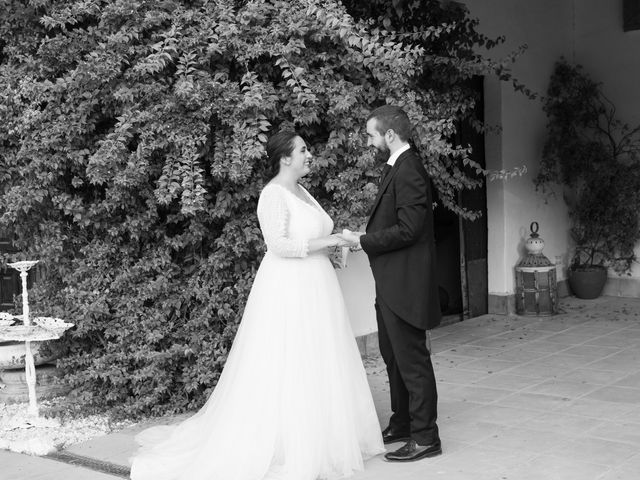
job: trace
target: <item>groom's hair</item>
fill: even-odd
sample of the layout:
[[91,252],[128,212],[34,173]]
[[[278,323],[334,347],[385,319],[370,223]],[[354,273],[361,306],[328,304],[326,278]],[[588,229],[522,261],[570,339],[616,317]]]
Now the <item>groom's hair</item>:
[[266,146],[266,150],[271,169],[274,176],[278,174],[280,166],[280,160],[283,158],[291,155],[295,146],[294,140],[298,135],[295,131],[289,130],[281,131],[271,136],[268,140]]
[[390,128],[394,131],[402,141],[409,141],[411,138],[411,123],[405,111],[400,107],[392,105],[385,105],[377,108],[368,115],[367,121],[375,117],[376,121],[376,126],[379,133],[383,136]]

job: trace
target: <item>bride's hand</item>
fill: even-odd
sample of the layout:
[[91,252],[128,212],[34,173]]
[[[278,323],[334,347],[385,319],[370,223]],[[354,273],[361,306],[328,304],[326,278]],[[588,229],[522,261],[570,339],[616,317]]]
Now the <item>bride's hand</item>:
[[330,245],[328,246],[335,247],[346,247],[352,244],[352,243],[341,234],[336,233],[329,236],[330,241]]
[[349,245],[349,242],[344,239],[340,234],[333,234],[331,235],[309,240],[308,247],[308,252],[315,252],[325,250],[329,253],[329,250],[342,247],[345,247]]
[[355,250],[360,249],[360,236],[364,234],[361,232],[353,232],[345,228],[340,236],[348,242],[347,246],[351,248],[349,249]]

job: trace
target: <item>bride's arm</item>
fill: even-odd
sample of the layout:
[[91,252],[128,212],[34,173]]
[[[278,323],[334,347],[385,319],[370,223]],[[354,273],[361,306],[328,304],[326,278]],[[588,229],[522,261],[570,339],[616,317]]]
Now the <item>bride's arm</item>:
[[286,202],[279,189],[265,188],[261,194],[258,204],[257,212],[261,230],[268,249],[277,255],[283,257],[305,257],[310,253],[320,251],[333,246],[342,246],[344,242],[337,234],[308,240],[304,239],[293,239],[287,236],[289,215]]
[[337,234],[332,234],[332,235],[315,239],[309,240],[308,244],[310,253],[316,251],[324,250],[330,247],[335,247],[346,246],[347,242]]

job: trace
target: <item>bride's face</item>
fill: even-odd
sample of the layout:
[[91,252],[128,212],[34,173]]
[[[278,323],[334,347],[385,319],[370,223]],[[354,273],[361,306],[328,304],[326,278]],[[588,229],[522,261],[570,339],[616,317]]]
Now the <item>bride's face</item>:
[[312,156],[308,149],[304,140],[300,137],[294,137],[294,146],[293,150],[289,156],[283,158],[283,161],[287,167],[293,170],[299,178],[300,178],[306,175],[310,172],[310,163]]

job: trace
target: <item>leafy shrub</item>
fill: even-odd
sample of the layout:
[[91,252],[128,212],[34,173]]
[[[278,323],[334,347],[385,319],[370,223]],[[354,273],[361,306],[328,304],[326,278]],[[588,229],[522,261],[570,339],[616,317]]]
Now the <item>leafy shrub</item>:
[[379,167],[365,147],[364,119],[372,107],[389,101],[402,104],[416,122],[416,137],[444,205],[471,218],[478,213],[465,211],[456,205],[457,191],[480,184],[465,173],[465,167],[482,170],[469,159],[469,148],[453,144],[458,123],[472,120],[474,100],[464,88],[465,80],[490,68],[507,77],[503,65],[484,62],[472,49],[489,41],[476,33],[465,12],[430,0],[420,17],[413,1],[387,11],[384,2],[346,2],[348,8],[332,0],[193,0],[33,0],[26,2],[4,2],[0,28],[0,234],[11,235],[24,257],[40,260],[46,278],[31,291],[33,309],[74,322],[77,326],[54,344],[73,402],[126,415],[173,413],[201,405],[215,385],[228,353],[256,268],[264,250],[255,212],[259,191],[271,176],[263,150],[267,135],[280,128],[294,126],[314,149],[313,174],[305,181],[341,227],[359,227],[375,194]]
[[631,267],[636,260],[635,247],[640,239],[640,221],[638,214],[640,206],[640,125],[633,128],[617,118],[615,107],[604,94],[601,85],[592,80],[582,67],[560,59],[555,66],[544,103],[544,109],[548,118],[547,133],[540,170],[535,180],[538,187],[546,188],[557,183],[562,184],[572,223],[570,232],[574,245],[571,269],[588,269],[594,266],[608,266],[619,274],[630,274]]

